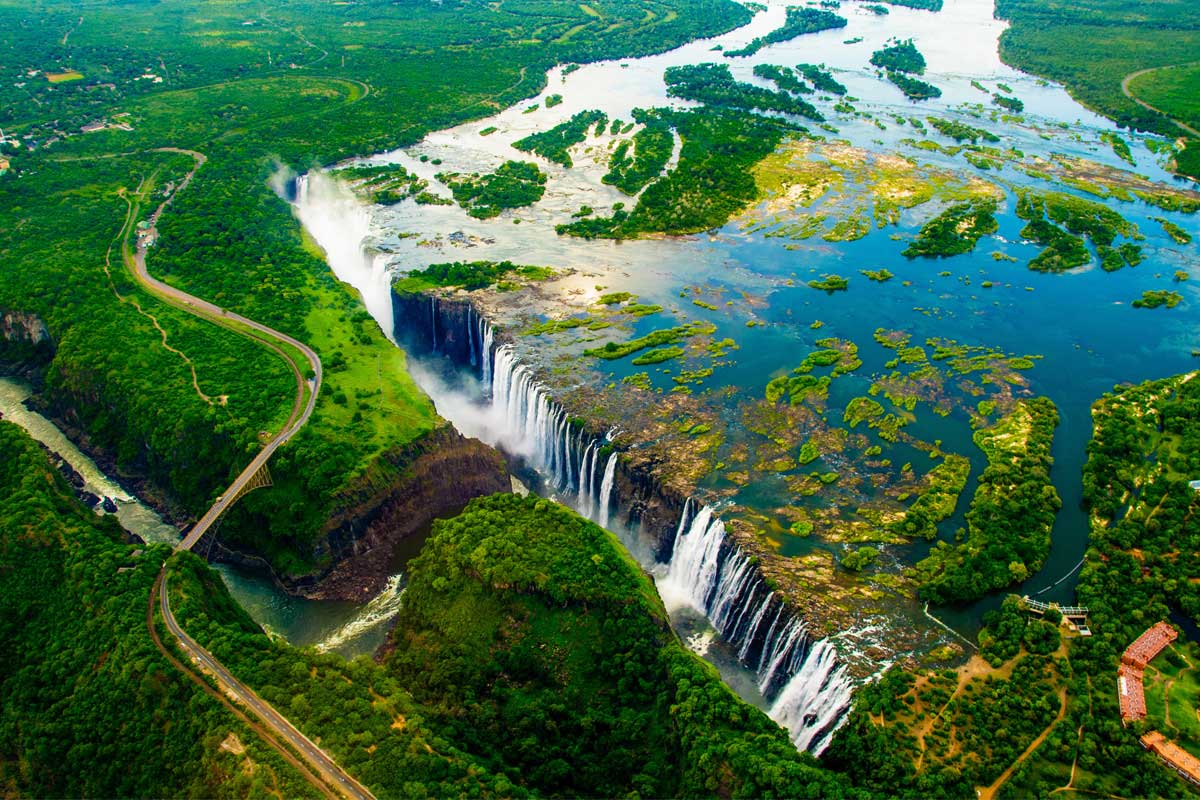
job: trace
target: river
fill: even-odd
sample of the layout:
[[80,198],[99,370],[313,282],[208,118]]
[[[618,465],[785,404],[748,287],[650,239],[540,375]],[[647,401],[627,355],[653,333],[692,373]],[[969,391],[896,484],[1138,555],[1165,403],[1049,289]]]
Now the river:
[[[383,592],[365,604],[304,599],[286,594],[267,578],[226,564],[213,565],[236,600],[264,630],[297,646],[312,646],[350,658],[372,654],[385,640],[388,622],[398,610],[403,586],[403,563],[396,563],[396,570]],[[0,377],[0,417],[21,426],[36,440],[65,461],[84,478],[86,492],[114,500],[117,508],[115,515],[123,528],[147,541],[173,545],[181,539],[179,531],[104,472],[48,419],[24,405],[31,394],[30,385],[18,380]]]
[[[867,390],[894,354],[871,343],[876,328],[907,332],[915,344],[938,338],[1035,360],[1016,380],[1016,394],[1049,397],[1059,409],[1052,479],[1062,500],[1045,566],[1012,590],[1063,602],[1074,600],[1075,569],[1087,547],[1087,518],[1080,505],[1092,402],[1116,384],[1166,376],[1192,369],[1198,246],[1173,243],[1153,218],[1164,217],[1193,232],[1195,221],[1132,198],[1098,197],[1086,187],[1023,167],[1021,161],[1085,159],[1101,170],[1123,169],[1176,186],[1149,137],[1129,134],[1073,101],[1061,87],[1009,68],[1000,61],[996,43],[1006,24],[993,18],[990,0],[950,0],[939,14],[892,5],[882,17],[855,3],[841,4],[849,25],[770,46],[747,58],[726,59],[721,54],[779,26],[787,4],[775,1],[739,30],[658,55],[550,70],[546,91],[488,118],[430,134],[418,144],[358,162],[401,165],[430,182],[430,191],[448,196],[438,172],[484,173],[511,159],[536,162],[548,177],[546,195],[535,205],[477,221],[454,205],[367,205],[321,174],[310,175],[296,213],[327,253],[335,274],[358,288],[386,335],[394,336],[389,276],[447,261],[508,260],[570,271],[541,288],[535,305],[524,295],[509,306],[494,296],[498,324],[525,324],[531,312],[552,318],[589,312],[602,292],[628,291],[680,321],[699,318],[716,325],[713,340],[729,337],[739,346],[698,388],[731,444],[751,438],[737,418],[744,398],[761,396],[766,380],[785,373],[826,336],[859,344],[863,367],[834,384],[827,404],[836,411]],[[898,252],[940,205],[901,210],[895,223],[852,242],[780,236],[784,224],[764,214],[703,235],[616,242],[559,236],[554,228],[585,204],[601,216],[629,198],[601,182],[615,137],[606,131],[573,148],[571,169],[513,148],[513,142],[594,108],[628,122],[635,108],[694,106],[668,97],[662,74],[667,67],[711,61],[729,64],[735,79],[774,88],[752,74],[756,64],[824,63],[848,89],[854,111],[837,111],[832,97],[813,100],[837,129],[830,136],[872,159],[899,153],[931,169],[992,183],[1000,194],[999,230],[972,253],[938,261],[903,259]],[[1103,203],[1135,225],[1145,261],[1112,274],[1090,266],[1055,275],[1025,269],[1040,247],[1023,239],[1016,209],[1017,189],[1063,192]],[[627,363],[580,358],[589,340],[605,340],[585,333],[582,337],[517,336],[517,354],[571,388],[585,383],[620,404],[622,380],[640,371]],[[976,169],[950,151],[915,147],[914,140],[939,138],[910,120],[932,113],[996,133],[998,148],[1020,151],[1021,158]],[[986,462],[972,440],[970,394],[994,389],[985,382],[960,393],[946,416],[920,409],[906,433],[971,459],[970,488]],[[872,52],[893,39],[913,39],[929,64],[923,78],[943,90],[940,99],[912,103],[866,63]],[[864,625],[862,649],[874,644],[898,659],[906,654],[891,642],[897,624],[931,629],[948,642],[957,640],[929,624],[919,603],[897,596],[887,614]],[[704,487],[754,514],[769,516],[795,500],[774,477],[737,487],[715,477]],[[455,392],[436,363],[421,379],[442,413],[469,433],[490,437],[478,428],[482,399]],[[962,607],[933,610],[961,636],[973,639],[984,611],[998,606],[1006,591]],[[771,539],[785,556],[847,552],[846,543],[787,535],[786,530]],[[1177,309],[1139,310],[1129,304],[1146,289],[1173,289],[1185,297]],[[929,544],[881,545],[883,563],[894,572],[924,556]],[[699,653],[723,661],[703,623],[678,626]],[[803,284],[828,272],[852,277],[849,292],[821,293]],[[993,114],[990,94],[1017,96],[1025,105],[1019,119]],[[970,487],[951,518],[939,526],[939,538],[950,541],[964,522]],[[1122,162],[1103,138],[1117,133],[1131,144],[1133,164]],[[923,469],[930,463],[924,454],[897,446],[892,459]],[[646,370],[650,386],[670,391],[678,371]],[[626,338],[664,327],[662,318],[650,317],[627,326]],[[869,283],[858,271],[885,267],[896,275],[885,284]],[[719,663],[728,680],[740,688],[746,679]],[[819,209],[842,200],[836,193],[815,206]],[[562,103],[546,107],[549,95],[562,95]],[[1171,279],[1177,271],[1190,274],[1191,282]],[[869,180],[845,193],[868,192]]]

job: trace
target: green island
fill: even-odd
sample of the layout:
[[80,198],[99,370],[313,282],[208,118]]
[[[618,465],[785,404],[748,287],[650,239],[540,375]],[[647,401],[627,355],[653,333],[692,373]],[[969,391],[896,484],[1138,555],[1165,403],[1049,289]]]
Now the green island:
[[775,43],[787,41],[806,34],[845,27],[848,22],[845,18],[829,10],[798,6],[789,6],[786,10],[786,17],[782,26],[763,36],[757,37],[741,48],[734,50],[725,50],[724,55],[731,58],[749,56],[754,54],[764,47]]
[[1145,308],[1152,309],[1162,307],[1173,308],[1183,301],[1183,297],[1177,292],[1166,290],[1146,290],[1140,298],[1134,300],[1131,304],[1133,308]]
[[570,169],[573,163],[568,151],[572,146],[584,142],[593,127],[598,135],[603,133],[608,124],[608,115],[598,111],[584,111],[573,116],[567,121],[544,132],[532,134],[517,141],[513,145],[516,149],[537,154]]
[[1061,502],[1049,476],[1051,442],[1059,418],[1053,403],[1044,398],[1018,402],[1011,412],[991,427],[979,429],[973,436],[976,444],[989,460],[967,514],[968,531],[964,542],[952,545],[942,541],[913,568],[922,596],[938,603],[968,600],[1022,581],[1040,568],[1049,551],[1051,527]]
[[907,258],[926,257],[946,257],[972,252],[981,237],[995,233],[1000,227],[994,215],[997,205],[994,200],[987,198],[952,206],[922,226],[915,241],[901,253]]
[[609,162],[609,170],[601,179],[603,183],[615,186],[627,195],[635,195],[649,183],[661,175],[675,148],[675,138],[668,119],[654,112],[635,108],[633,116],[636,122],[642,126],[631,138],[620,141],[614,150]]
[[[530,206],[540,200],[544,194],[547,177],[536,165],[530,162],[507,161],[491,173],[467,175],[440,173],[436,177],[450,188],[456,201],[473,217],[486,219],[498,216],[505,210]],[[568,158],[562,149],[562,157]]]

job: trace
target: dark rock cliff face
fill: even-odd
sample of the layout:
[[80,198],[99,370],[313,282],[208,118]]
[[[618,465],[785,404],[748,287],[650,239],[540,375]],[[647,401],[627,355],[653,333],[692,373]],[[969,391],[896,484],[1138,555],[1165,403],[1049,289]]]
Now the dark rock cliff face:
[[36,314],[21,311],[0,309],[0,374],[16,375],[39,384],[45,368],[53,358],[56,350],[55,344],[44,321]]
[[480,318],[470,300],[463,298],[446,298],[428,294],[400,294],[393,292],[393,324],[394,334],[407,350],[418,355],[439,354],[449,357],[455,364],[476,366],[475,361],[482,348],[478,323]]
[[[399,449],[383,455],[384,460],[403,471],[399,479],[374,479],[367,474],[335,499],[335,513],[327,524],[318,554],[332,566],[320,574],[293,579],[285,578],[280,582],[288,591],[311,598],[365,601],[382,590],[390,573],[397,544],[413,536],[425,534],[433,520],[456,515],[469,501],[477,497],[511,490],[510,476],[499,453],[475,439],[466,438],[448,424]],[[242,560],[225,550],[224,555],[232,560]]]
[[[484,352],[481,324],[486,315],[468,296],[437,296],[433,294],[402,294],[393,292],[394,336],[411,353],[418,356],[441,355],[462,368],[472,368],[480,375],[480,360],[491,356]],[[662,485],[654,473],[663,466],[653,462],[622,457],[618,461],[612,494],[614,519],[624,519],[633,527],[640,525],[643,533],[655,542],[655,554],[661,562],[669,559],[686,498]],[[591,439],[603,440],[606,431],[589,427],[586,410],[567,409],[573,416],[583,422]],[[507,336],[498,330],[495,345],[499,345]]]

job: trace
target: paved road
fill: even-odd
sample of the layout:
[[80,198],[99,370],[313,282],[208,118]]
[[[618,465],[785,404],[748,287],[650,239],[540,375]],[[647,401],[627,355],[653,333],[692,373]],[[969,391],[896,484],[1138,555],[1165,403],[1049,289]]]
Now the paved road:
[[[297,382],[296,400],[284,427],[262,449],[175,548],[176,552],[190,549],[211,527],[279,447],[291,439],[312,414],[323,376],[321,361],[315,351],[296,339],[171,286],[149,275],[145,257],[149,244],[157,235],[156,225],[161,214],[179,192],[183,191],[206,160],[202,153],[163,147],[167,151],[189,154],[195,161],[193,168],[149,218],[149,225],[134,250],[130,251],[129,240],[136,215],[131,213],[124,232],[123,255],[140,285],[164,302],[187,311],[201,318],[251,337],[280,354],[292,369]],[[246,708],[265,726],[288,743],[321,777],[324,782],[351,800],[374,800],[373,795],[337,765],[335,761],[255,693],[236,679],[215,657],[192,639],[181,627],[170,609],[165,566],[156,584],[163,620],[183,651],[205,671],[214,677],[220,689]],[[313,378],[306,379],[292,355],[283,346],[295,348],[306,359]],[[270,735],[266,740],[292,761],[290,754]],[[301,772],[324,792],[329,791],[305,771]],[[152,618],[148,618],[151,634],[158,644]]]
[[[146,253],[149,241],[157,236],[157,223],[161,214],[174,198],[189,185],[195,173],[206,162],[206,157],[198,152],[173,148],[161,148],[165,151],[182,153],[193,157],[195,165],[171,195],[149,216],[149,226],[132,252],[126,247],[126,255],[136,280],[149,292],[165,302],[219,325],[236,330],[255,339],[280,354],[290,366],[297,382],[296,400],[289,418],[280,432],[274,436],[243,470],[176,547],[176,551],[190,550],[237,499],[240,493],[280,446],[290,440],[309,419],[315,406],[323,377],[322,365],[319,356],[308,346],[288,335],[171,286],[151,276],[146,268]],[[307,361],[314,378],[306,379],[292,356],[281,347],[281,342],[299,351]]]
[[165,570],[160,579],[160,608],[165,624],[186,654],[204,670],[215,678],[219,686],[290,744],[331,785],[353,800],[374,800],[374,796],[365,788],[340,768],[334,760],[254,692],[239,681],[210,653],[191,638],[176,621],[170,608]]
[[1170,120],[1178,127],[1193,136],[1200,137],[1200,131],[1172,117],[1164,111],[1153,106],[1135,96],[1130,89],[1131,82],[1139,76],[1156,71],[1181,66],[1189,66],[1197,62],[1192,62],[1188,64],[1162,66],[1139,70],[1128,75],[1122,80],[1121,89],[1125,96],[1146,109],[1159,114]]

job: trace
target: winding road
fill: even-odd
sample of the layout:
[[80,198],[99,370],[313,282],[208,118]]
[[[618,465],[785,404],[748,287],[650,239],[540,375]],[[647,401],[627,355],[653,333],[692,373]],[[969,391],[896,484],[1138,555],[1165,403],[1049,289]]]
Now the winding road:
[[[161,147],[160,152],[175,152],[191,156],[195,162],[188,174],[150,216],[135,245],[131,243],[139,208],[133,203],[122,233],[122,251],[124,260],[137,283],[155,297],[200,318],[253,339],[278,353],[288,364],[296,379],[296,400],[282,429],[271,438],[174,549],[176,553],[191,549],[247,488],[277,449],[291,439],[311,417],[323,378],[321,359],[310,347],[290,336],[187,293],[149,275],[146,265],[146,252],[157,236],[157,223],[165,208],[186,188],[207,158],[200,152]],[[283,755],[321,793],[334,798],[331,788],[351,800],[375,800],[372,794],[253,690],[241,683],[216,658],[185,632],[171,612],[165,562],[150,597],[147,622],[153,641],[174,666],[209,691]],[[171,654],[158,637],[154,622],[154,599],[157,594],[163,622],[184,654],[215,680],[218,689],[252,714],[257,724],[235,710],[227,700]],[[288,350],[295,350],[307,362],[308,376],[303,373],[296,354]],[[292,751],[311,767],[315,774],[298,762]]]
[[[297,383],[296,399],[291,412],[283,427],[241,472],[175,548],[177,552],[191,549],[221,516],[240,496],[278,448],[291,439],[305,424],[313,412],[323,377],[322,365],[319,356],[310,347],[290,336],[185,292],[151,276],[146,268],[146,254],[151,242],[157,237],[157,223],[162,213],[175,197],[189,185],[196,172],[207,160],[201,152],[161,147],[160,152],[175,152],[191,156],[194,160],[194,166],[171,194],[158,207],[148,219],[148,227],[139,238],[136,248],[130,245],[130,236],[136,215],[132,213],[126,230],[123,248],[125,260],[137,282],[158,299],[208,321],[248,336],[278,353],[291,368]],[[306,378],[295,356],[287,351],[286,347],[294,348],[306,361],[310,377]]]
[[1155,67],[1139,70],[1129,74],[1122,80],[1121,87],[1123,94],[1128,98],[1149,111],[1159,114],[1172,122],[1178,127],[1190,135],[1200,138],[1200,131],[1173,117],[1161,109],[1157,108],[1142,100],[1132,93],[1130,85],[1133,80],[1143,75],[1160,70],[1190,66],[1200,62],[1191,62],[1186,64],[1170,65]]
[[213,677],[222,690],[236,699],[239,704],[246,708],[263,724],[280,736],[316,770],[327,783],[352,800],[374,800],[373,795],[337,765],[334,760],[253,691],[235,678],[215,657],[191,638],[178,623],[171,612],[165,572],[160,575],[157,585],[161,614],[167,628],[187,655],[205,672]]

